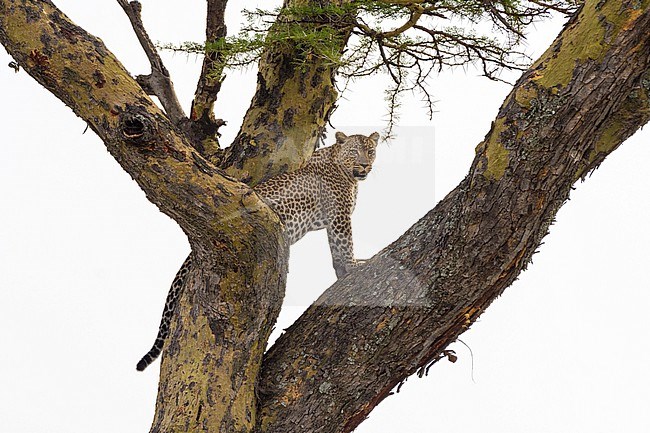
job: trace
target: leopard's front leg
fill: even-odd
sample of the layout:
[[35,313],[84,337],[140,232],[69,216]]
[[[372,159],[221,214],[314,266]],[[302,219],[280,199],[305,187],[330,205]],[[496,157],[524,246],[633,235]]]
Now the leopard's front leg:
[[328,239],[332,256],[333,266],[336,272],[337,278],[341,278],[364,261],[354,259],[351,220],[349,213],[348,215],[338,215],[333,218],[327,228]]

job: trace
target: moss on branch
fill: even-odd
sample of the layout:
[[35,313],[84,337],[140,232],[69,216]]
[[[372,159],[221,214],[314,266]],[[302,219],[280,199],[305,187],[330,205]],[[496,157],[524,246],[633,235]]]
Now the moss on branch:
[[[557,39],[544,56],[533,65],[538,72],[534,81],[547,88],[564,87],[569,83],[577,66],[589,60],[594,61],[601,61],[606,52],[606,48],[612,43],[620,32],[632,26],[642,11],[648,4],[648,0],[638,1],[625,6],[615,1],[604,1],[595,5],[588,3],[566,24],[573,31],[565,33],[563,37]],[[553,54],[561,50],[564,54],[569,52],[569,56],[557,56]]]

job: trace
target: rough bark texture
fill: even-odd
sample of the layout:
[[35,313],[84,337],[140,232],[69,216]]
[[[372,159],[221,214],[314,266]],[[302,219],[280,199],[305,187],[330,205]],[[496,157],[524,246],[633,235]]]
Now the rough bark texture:
[[[253,186],[263,180],[300,167],[311,155],[331,113],[334,109],[338,94],[334,83],[335,65],[316,56],[305,62],[305,56],[311,56],[297,46],[285,43],[278,43],[267,49],[260,60],[256,92],[245,116],[240,131],[231,146],[227,148],[221,165],[230,174]],[[350,0],[326,1],[285,0],[284,6],[294,6],[338,4],[348,3]],[[340,29],[340,52],[344,49],[348,39],[350,29],[344,27]],[[283,23],[275,23],[270,32],[274,30]],[[310,24],[305,23],[305,27],[309,32]]]
[[471,170],[463,182],[406,233],[363,266],[330,288],[276,343],[266,355],[260,384],[261,402],[260,432],[348,432],[355,428],[394,387],[418,369],[440,358],[442,350],[464,332],[502,291],[509,286],[529,262],[560,206],[567,200],[572,186],[650,118],[650,12],[647,1],[633,6],[621,1],[600,2],[591,1],[570,21],[549,50],[523,75],[501,108],[490,132],[479,146]]
[[[591,1],[571,20],[551,48],[520,79],[482,143],[466,179],[418,223],[366,264],[335,284],[279,340],[264,358],[261,377],[262,353],[281,304],[286,273],[287,248],[281,236],[279,220],[244,184],[230,178],[197,153],[100,41],[70,22],[49,0],[0,0],[0,41],[25,70],[84,119],[106,144],[108,150],[161,210],[178,222],[190,239],[195,260],[164,355],[153,432],[203,431],[208,432],[343,432],[352,430],[405,377],[438,358],[442,350],[470,325],[525,267],[573,185],[650,118],[650,23],[649,0],[629,4],[623,0]],[[257,92],[236,143],[229,149],[223,168],[252,184],[271,175],[300,166],[309,155],[336,99],[332,67],[316,61],[296,69],[291,46],[269,48],[261,63]]]
[[[0,1],[0,41],[14,58],[26,71],[88,123],[89,127],[104,141],[109,151],[161,210],[177,221],[190,236],[198,238],[200,234],[217,234],[219,229],[213,220],[216,215],[234,215],[244,210],[241,198],[250,191],[246,186],[226,176],[201,158],[174,129],[170,122],[101,41],[74,24],[49,1],[4,1]],[[273,221],[273,213],[267,208],[268,221]]]
[[[205,157],[217,163],[220,155],[218,138],[218,129],[225,124],[223,120],[215,118],[214,108],[221,85],[222,76],[217,65],[221,60],[218,53],[211,51],[205,54],[200,75],[191,109],[189,122],[187,126],[189,135],[193,138],[195,145]],[[207,0],[206,37],[206,43],[214,42],[221,38],[225,38],[227,34],[227,28],[225,22],[225,13],[227,0]]]
[[286,247],[275,238],[254,235],[242,237],[242,247],[236,249],[226,244],[218,245],[216,249],[224,255],[210,267],[202,263],[195,267],[187,282],[165,351],[161,366],[161,376],[154,420],[151,432],[186,432],[190,431],[251,432],[256,422],[256,387],[262,358],[268,338],[279,312],[284,292],[284,280],[286,273]]
[[128,16],[137,37],[149,60],[152,70],[150,74],[137,76],[136,80],[147,94],[157,96],[169,119],[177,126],[186,120],[185,114],[178,100],[168,71],[164,65],[153,43],[145,30],[141,15],[142,6],[138,1],[118,0],[118,2]]
[[100,41],[74,24],[49,1],[0,0],[0,41],[23,69],[83,118],[105,143],[109,151],[160,209],[178,222],[190,239],[196,268],[181,304],[182,319],[174,326],[169,353],[161,370],[160,402],[152,430],[169,432],[195,430],[250,431],[255,421],[256,401],[254,389],[266,340],[278,313],[284,291],[287,253],[278,218],[247,186],[228,177],[201,157],[174,128],[171,123]]

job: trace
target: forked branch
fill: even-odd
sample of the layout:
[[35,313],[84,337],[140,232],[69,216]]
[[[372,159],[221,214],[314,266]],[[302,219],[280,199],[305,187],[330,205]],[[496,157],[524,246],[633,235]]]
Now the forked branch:
[[130,21],[138,39],[149,60],[152,70],[150,74],[137,76],[136,80],[147,94],[156,96],[160,101],[167,115],[174,125],[180,125],[186,117],[175,92],[173,86],[169,73],[162,61],[144,26],[141,16],[142,5],[139,1],[117,0],[127,15]]
[[[229,178],[198,155],[170,120],[153,102],[102,42],[71,22],[51,1],[37,0],[0,0],[0,41],[18,65],[81,117],[104,142],[108,150],[145,192],[148,199],[179,224],[188,236],[193,246],[203,243],[203,251],[210,251],[212,247],[211,239],[225,237],[220,227],[225,220],[233,230],[241,221],[241,230],[248,230],[251,224],[235,217],[248,211],[242,197],[249,203],[255,197],[248,195],[245,186]],[[257,217],[267,211],[269,221],[277,219],[270,211],[256,209],[256,202],[251,204]],[[241,235],[233,233],[233,240]],[[34,34],[43,36],[35,39]]]
[[[355,0],[335,2],[310,2],[288,1],[280,8],[269,10],[258,9],[246,13],[248,23],[239,35],[219,39],[212,56],[220,56],[219,68],[250,66],[275,44],[294,45],[300,48],[292,57],[295,63],[304,66],[308,60],[321,59],[341,76],[348,79],[370,75],[382,71],[391,76],[394,85],[386,92],[389,105],[389,131],[393,123],[400,94],[415,90],[421,92],[429,112],[433,112],[433,102],[426,90],[426,80],[432,72],[447,67],[474,65],[485,77],[500,81],[499,74],[503,69],[525,69],[530,59],[517,48],[524,36],[524,29],[538,18],[547,16],[552,11],[567,13],[575,9],[576,3],[572,0],[529,1],[513,2],[509,0],[473,0],[461,2],[439,2],[434,0],[398,1]],[[206,50],[203,44],[186,43],[180,46],[168,45],[171,49],[202,53]],[[226,166],[239,165],[233,159],[233,154],[245,154],[236,149],[236,153],[227,149],[225,156]],[[453,25],[457,21],[475,24],[470,30]],[[492,31],[478,30],[485,24],[492,24]],[[340,50],[341,40],[345,40],[345,50]],[[222,70],[218,70],[214,77],[221,77]]]

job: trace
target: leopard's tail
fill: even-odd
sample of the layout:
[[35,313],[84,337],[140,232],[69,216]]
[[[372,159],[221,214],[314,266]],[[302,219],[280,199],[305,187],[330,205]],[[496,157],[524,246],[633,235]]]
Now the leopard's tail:
[[181,293],[192,265],[191,254],[186,259],[174,278],[170,289],[168,293],[164,309],[156,339],[151,349],[142,358],[137,364],[136,369],[141,372],[154,361],[161,353],[163,349],[165,341],[169,333],[169,327]]

